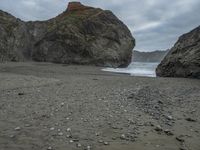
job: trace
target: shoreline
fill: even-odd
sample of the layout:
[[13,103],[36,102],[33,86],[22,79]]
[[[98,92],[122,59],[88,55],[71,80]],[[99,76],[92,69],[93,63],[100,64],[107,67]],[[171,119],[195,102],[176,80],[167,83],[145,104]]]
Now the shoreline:
[[176,150],[182,148],[195,150],[199,150],[200,128],[199,124],[200,118],[200,92],[200,81],[196,79],[148,77],[138,77],[101,71],[102,67],[71,65],[67,65],[47,63],[26,62],[24,63],[12,63],[0,64],[0,115],[0,147],[6,150],[14,149],[17,150],[25,149],[29,150],[40,149],[44,150],[49,149],[70,150],[87,149],[89,145],[93,150],[130,150],[134,149],[163,150]]

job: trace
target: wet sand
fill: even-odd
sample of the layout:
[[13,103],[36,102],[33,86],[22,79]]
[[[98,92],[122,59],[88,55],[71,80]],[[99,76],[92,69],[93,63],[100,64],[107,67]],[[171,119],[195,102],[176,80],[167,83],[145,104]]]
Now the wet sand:
[[101,150],[131,150],[135,149],[140,150],[199,150],[200,143],[200,80],[175,78],[161,78],[133,77],[122,74],[115,74],[101,71],[102,68],[90,66],[77,66],[46,63],[10,63],[0,64],[0,150],[80,150],[88,149]]

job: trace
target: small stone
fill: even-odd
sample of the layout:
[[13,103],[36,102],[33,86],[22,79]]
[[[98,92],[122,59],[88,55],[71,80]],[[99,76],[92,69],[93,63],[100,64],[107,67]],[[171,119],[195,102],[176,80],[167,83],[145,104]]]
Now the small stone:
[[99,136],[101,134],[97,132],[97,133],[94,134],[97,136]]
[[16,136],[14,135],[10,135],[10,138],[14,138]]
[[80,147],[83,146],[79,143],[77,143],[77,147]]
[[170,116],[166,116],[166,117],[168,120],[172,120],[173,118],[173,117],[169,115]]
[[91,150],[91,146],[87,146],[87,150]]
[[67,128],[67,132],[70,132],[71,130],[71,128]]
[[53,149],[50,145],[47,149],[48,150],[52,150]]
[[160,131],[164,131],[163,130],[160,125],[157,125],[155,129],[155,131],[162,132]]
[[122,134],[120,138],[123,140],[127,139],[126,138],[126,135],[124,134]]
[[72,136],[70,135],[66,135],[67,138],[72,138]]
[[64,101],[62,104],[61,102],[61,107],[65,105]]
[[59,136],[63,136],[63,133],[61,132],[58,133]]
[[17,131],[21,130],[21,127],[16,127],[15,130]]
[[112,140],[116,140],[117,138],[116,137],[112,137]]
[[53,127],[51,127],[50,130],[51,131],[55,130],[55,128]]
[[168,135],[169,136],[175,135],[168,129],[167,129],[163,131]]
[[30,127],[32,125],[28,124],[25,124],[25,127]]
[[103,143],[103,140],[100,140],[97,142],[102,143]]
[[71,140],[68,142],[72,143],[75,141]]
[[109,145],[109,143],[108,142],[104,142],[104,145]]
[[161,147],[159,146],[161,145],[156,145],[157,148]]

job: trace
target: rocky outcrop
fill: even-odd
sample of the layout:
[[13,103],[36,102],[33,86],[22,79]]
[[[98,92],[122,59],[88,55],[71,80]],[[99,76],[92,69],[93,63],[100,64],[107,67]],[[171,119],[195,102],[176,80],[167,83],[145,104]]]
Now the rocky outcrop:
[[158,76],[169,77],[183,77],[196,78],[200,78],[200,26],[186,34],[182,35],[174,46],[158,67],[156,71],[156,72]]
[[[19,61],[31,59],[37,61],[44,61],[71,64],[92,64],[100,66],[111,66],[113,67],[126,66],[130,63],[133,49],[135,45],[135,41],[129,30],[111,11],[85,6],[78,2],[73,2],[68,4],[68,7],[66,11],[56,17],[46,21],[24,22],[8,14],[4,15],[0,19],[0,30],[3,34],[0,35],[1,43],[3,47],[0,51],[5,60],[12,60]],[[7,24],[11,24],[12,27],[7,27]],[[0,12],[0,16],[2,16],[3,12]],[[8,30],[12,33],[9,33],[5,30]],[[3,24],[1,20],[5,21]],[[12,58],[10,55],[12,52]]]
[[168,52],[170,50],[162,51],[158,50],[150,52],[143,52],[135,50],[133,52],[133,56],[132,61],[135,62],[161,62],[165,56]]
[[92,8],[92,7],[85,6],[83,5],[79,2],[69,2],[67,10],[68,12],[77,11],[81,11]]
[[1,11],[0,12],[0,62],[5,61],[22,61],[28,59],[28,58],[30,55],[30,50],[29,48],[31,44],[30,33],[29,35],[28,30],[24,22],[12,16],[5,12]]

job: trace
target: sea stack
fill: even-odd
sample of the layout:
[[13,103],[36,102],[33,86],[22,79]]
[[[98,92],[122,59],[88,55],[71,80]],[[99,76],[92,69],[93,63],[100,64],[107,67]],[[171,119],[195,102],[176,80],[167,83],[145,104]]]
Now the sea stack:
[[[85,6],[79,2],[70,2],[65,11],[56,17],[46,21],[24,22],[8,14],[2,16],[2,12],[0,12],[0,27],[1,33],[0,40],[3,40],[0,52],[5,60],[9,61],[22,61],[31,60],[43,62],[51,62],[69,64],[95,65],[99,66],[120,67],[126,67],[131,61],[132,51],[135,45],[135,40],[126,25],[115,16],[111,11]],[[9,33],[8,35],[7,29],[9,29]],[[9,27],[5,26],[9,24]]]
[[156,71],[157,75],[163,77],[176,77],[195,78],[199,78],[200,80],[200,26],[190,32],[185,34],[181,36],[174,46],[158,67]]

